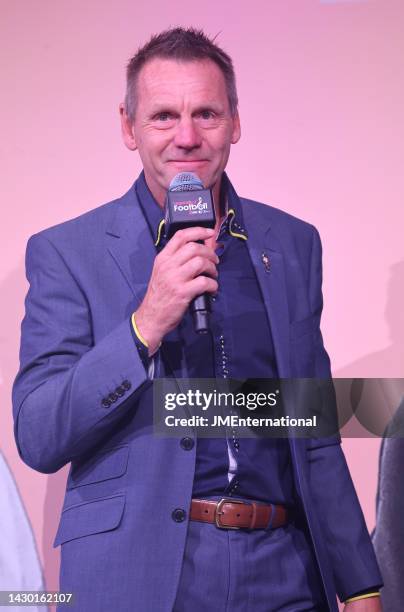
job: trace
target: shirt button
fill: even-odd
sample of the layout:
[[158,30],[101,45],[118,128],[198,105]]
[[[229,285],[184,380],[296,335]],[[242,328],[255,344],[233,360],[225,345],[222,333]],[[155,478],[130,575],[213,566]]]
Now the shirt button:
[[185,437],[181,439],[180,443],[181,447],[185,450],[191,450],[194,446],[194,441],[192,438],[188,437]]
[[180,508],[176,508],[172,513],[172,517],[175,522],[182,522],[184,521],[186,517],[186,511]]

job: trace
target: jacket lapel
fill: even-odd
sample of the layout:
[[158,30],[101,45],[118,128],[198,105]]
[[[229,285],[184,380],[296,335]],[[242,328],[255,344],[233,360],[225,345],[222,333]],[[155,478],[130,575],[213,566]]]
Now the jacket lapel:
[[136,197],[134,186],[116,203],[116,211],[106,231],[110,238],[108,249],[126,280],[137,301],[136,307],[141,303],[145,294],[150,277],[156,252],[151,234]]
[[263,218],[256,204],[245,203],[242,207],[243,215],[248,235],[247,246],[256,271],[259,284],[261,289],[273,339],[279,378],[287,378],[291,375],[290,362],[290,347],[289,314],[286,283],[285,281],[284,262],[281,247],[267,219],[263,222]]

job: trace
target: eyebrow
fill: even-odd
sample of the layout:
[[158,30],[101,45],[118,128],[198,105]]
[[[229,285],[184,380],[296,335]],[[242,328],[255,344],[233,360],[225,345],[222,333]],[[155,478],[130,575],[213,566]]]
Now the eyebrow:
[[224,113],[224,109],[220,106],[213,103],[208,103],[198,106],[194,112],[198,113],[207,110],[215,112],[216,114],[220,114]]
[[[207,103],[200,105],[193,110],[192,114],[197,114],[203,111],[211,111],[220,115],[225,113],[224,109],[220,106],[213,103]],[[178,111],[169,103],[166,104],[160,103],[150,110],[149,115],[152,117],[160,113],[167,112],[173,114],[178,114]]]

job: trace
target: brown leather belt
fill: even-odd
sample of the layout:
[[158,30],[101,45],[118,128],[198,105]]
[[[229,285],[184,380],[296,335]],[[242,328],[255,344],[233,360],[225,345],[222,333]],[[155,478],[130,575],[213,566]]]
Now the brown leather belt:
[[213,500],[193,499],[191,503],[190,518],[192,520],[216,524],[217,528],[234,529],[270,529],[280,527],[287,524],[289,521],[288,512],[285,506],[243,501],[231,498],[223,498],[217,501]]

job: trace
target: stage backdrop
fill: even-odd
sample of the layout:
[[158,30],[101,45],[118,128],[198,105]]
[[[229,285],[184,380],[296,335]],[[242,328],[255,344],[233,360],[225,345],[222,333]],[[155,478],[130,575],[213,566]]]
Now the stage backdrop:
[[[232,150],[228,172],[239,194],[272,204],[317,225],[324,244],[324,336],[336,376],[403,377],[404,328],[403,321],[403,198],[403,101],[404,6],[401,0],[252,0],[242,3],[208,0],[203,3],[117,0],[113,2],[68,0],[34,2],[1,2],[1,168],[0,195],[2,204],[0,276],[1,286],[1,449],[13,473],[33,529],[48,589],[57,589],[58,552],[52,549],[67,468],[55,475],[41,475],[22,464],[16,452],[12,432],[10,391],[18,365],[19,334],[27,285],[24,275],[24,255],[27,238],[37,231],[80,214],[124,193],[142,168],[137,156],[124,148],[120,137],[118,106],[124,95],[124,67],[130,55],[153,34],[173,25],[194,25],[214,36],[233,57],[237,73],[242,129],[242,139]],[[343,444],[370,530],[374,527],[378,448],[381,441],[350,439]]]

